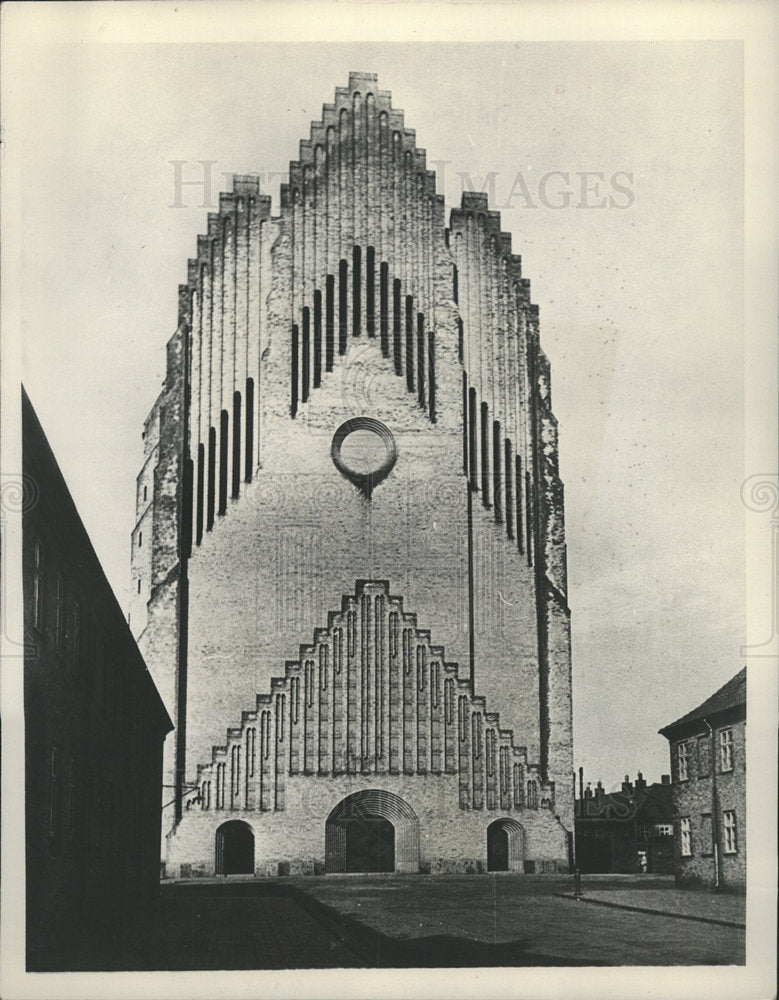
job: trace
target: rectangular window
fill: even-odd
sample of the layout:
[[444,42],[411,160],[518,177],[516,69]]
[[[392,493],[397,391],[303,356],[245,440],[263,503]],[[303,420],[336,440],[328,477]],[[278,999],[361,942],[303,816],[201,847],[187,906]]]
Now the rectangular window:
[[389,356],[389,283],[388,264],[385,262],[381,262],[379,283],[380,295],[379,311],[380,319],[380,338],[382,354],[385,358]]
[[513,499],[514,477],[512,466],[512,460],[513,450],[511,442],[507,437],[504,442],[505,480],[505,519],[507,531],[507,535],[509,539],[514,539],[514,518]]
[[502,523],[503,519],[502,488],[501,463],[501,426],[499,421],[493,421],[493,484],[494,514],[496,522]]
[[482,502],[485,507],[491,507],[490,497],[489,478],[489,410],[487,402],[483,401],[481,404],[480,445],[481,467],[481,478],[480,483],[482,494]]
[[414,321],[413,296],[406,296],[405,301],[405,358],[406,380],[407,388],[409,392],[415,392],[414,369]]
[[708,813],[701,815],[701,853],[704,855],[711,855],[713,851],[714,840],[713,831],[712,815]]
[[418,312],[416,320],[417,342],[417,384],[418,400],[420,407],[424,409],[426,405],[425,388],[425,341],[424,318],[423,314]]
[[236,390],[233,394],[233,421],[232,442],[231,497],[236,500],[239,496],[241,472],[241,423],[242,397],[240,391]]
[[469,465],[470,485],[473,490],[477,489],[477,404],[476,390],[471,386],[468,391],[468,408],[469,443],[468,445]]
[[688,747],[686,742],[680,742],[677,747],[677,781],[684,781],[688,779]]
[[397,375],[402,375],[402,366],[401,327],[402,317],[401,294],[401,282],[396,277],[393,281],[393,356],[395,371]]
[[252,727],[246,730],[246,759],[247,777],[253,777],[255,772],[255,749],[256,729]]
[[733,737],[732,728],[724,729],[719,732],[719,763],[721,772],[733,771]]
[[198,446],[197,478],[196,493],[196,541],[198,545],[202,542],[204,518],[204,509],[205,485],[204,473],[205,467],[205,447],[202,442]]
[[[339,354],[342,355],[346,353],[348,313],[348,262],[342,258],[339,262],[338,307],[338,322]],[[396,283],[399,290],[399,282]]]
[[[209,428],[208,447],[207,503],[206,531],[212,530],[214,524],[216,479],[216,430],[213,426]],[[293,402],[292,415],[295,416],[297,401],[297,387],[295,361],[295,350],[297,343],[297,334],[295,333],[293,339],[293,377],[292,381],[293,391]]]
[[311,344],[310,321],[310,309],[304,306],[302,316],[303,321],[302,326],[301,357],[301,402],[305,403],[309,400],[310,386],[310,360]]
[[673,828],[672,824],[655,824],[653,828],[655,836],[673,836]]
[[368,336],[375,336],[375,247],[369,246],[366,253],[366,323]]
[[44,565],[43,548],[40,541],[36,540],[34,544],[33,600],[33,626],[38,630],[42,629],[43,619],[43,585],[44,581],[43,576]]
[[648,842],[651,838],[651,834],[652,830],[651,826],[647,825],[638,825],[638,840],[642,842]]
[[314,322],[313,345],[313,384],[314,388],[319,387],[321,383],[322,359],[322,292],[318,289],[314,291]]
[[515,457],[516,487],[516,533],[518,548],[520,553],[524,553],[523,502],[523,483],[522,460],[518,453]]
[[736,814],[734,810],[728,810],[723,812],[723,851],[727,854],[732,854],[737,852],[737,843]]
[[325,307],[325,367],[327,372],[332,371],[333,366],[334,352],[335,313],[334,304],[334,291],[335,281],[333,275],[327,275],[326,280]]
[[[254,462],[254,382],[252,378],[247,378],[246,383],[245,435],[245,480],[248,484],[252,481]],[[199,498],[198,503],[198,511],[202,502]]]
[[705,777],[709,775],[710,771],[710,749],[708,736],[699,736],[697,742],[698,772],[698,777]]
[[361,252],[361,247],[354,245],[353,250],[352,315],[352,335],[357,338],[360,334],[362,320],[361,315],[361,275],[362,271]]
[[240,746],[233,746],[231,754],[231,797],[234,802],[240,791]]
[[218,515],[225,515],[227,508],[228,459],[229,412],[225,409],[222,409],[220,417],[219,467],[219,498]]
[[680,848],[682,857],[688,857],[692,855],[691,825],[689,816],[680,818]]

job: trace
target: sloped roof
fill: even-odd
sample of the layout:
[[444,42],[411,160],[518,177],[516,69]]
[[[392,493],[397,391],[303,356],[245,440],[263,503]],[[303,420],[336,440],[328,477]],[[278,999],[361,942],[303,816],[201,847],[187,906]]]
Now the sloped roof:
[[640,790],[633,785],[629,791],[624,790],[598,795],[594,794],[591,798],[577,799],[576,822],[585,821],[624,821],[635,818],[645,822],[670,822],[673,816],[671,800],[672,784],[654,783]]
[[746,707],[746,667],[743,667],[738,673],[707,699],[697,707],[659,731],[661,735],[667,735],[671,731],[682,727],[688,724],[719,713],[742,706]]

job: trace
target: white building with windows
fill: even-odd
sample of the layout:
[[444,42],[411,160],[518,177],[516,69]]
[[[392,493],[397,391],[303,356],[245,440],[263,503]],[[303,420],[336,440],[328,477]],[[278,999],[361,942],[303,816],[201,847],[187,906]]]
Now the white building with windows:
[[670,743],[675,823],[675,869],[678,884],[707,884],[720,889],[744,890],[746,882],[746,815],[745,808],[746,774],[745,738],[746,726],[746,668],[743,669],[699,706],[660,731]]

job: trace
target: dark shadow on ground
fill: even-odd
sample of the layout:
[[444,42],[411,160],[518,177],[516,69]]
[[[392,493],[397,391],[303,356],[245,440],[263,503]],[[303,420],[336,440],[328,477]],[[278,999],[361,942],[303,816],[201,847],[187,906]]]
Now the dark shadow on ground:
[[[156,906],[141,921],[126,919],[121,927],[107,927],[89,940],[80,939],[47,969],[51,971],[182,971],[320,969],[349,968],[575,967],[615,965],[613,949],[608,960],[577,957],[593,954],[592,941],[578,933],[563,936],[545,933],[542,947],[559,949],[559,955],[534,950],[533,925],[524,921],[513,941],[486,940],[485,921],[481,940],[469,935],[468,930],[443,933],[445,925],[425,912],[424,901],[408,906],[407,922],[395,919],[399,931],[387,933],[355,912],[350,900],[380,883],[378,878],[345,878],[322,900],[327,878],[261,880],[237,878],[162,884]],[[511,883],[473,879],[473,906],[500,905],[501,899],[516,904],[517,895],[552,897],[571,885],[568,879],[549,877],[537,880],[531,876]],[[700,964],[675,960],[662,939],[640,964]],[[387,886],[386,906],[392,905],[391,889],[403,913],[404,882],[426,878],[394,876]],[[441,898],[461,890],[470,880],[441,881],[431,879]],[[582,904],[560,899],[560,906],[580,907],[584,926],[591,911]],[[728,964],[725,958],[718,962],[716,948],[708,952],[704,964]],[[690,928],[705,926],[691,921]],[[425,927],[417,921],[431,919]]]
[[301,907],[315,917],[359,957],[366,968],[418,968],[576,966],[599,964],[532,952],[530,939],[505,942],[489,942],[449,935],[437,935],[414,937],[392,937],[321,902],[298,887],[291,887]]
[[532,952],[530,939],[496,943],[446,935],[394,938],[317,900],[293,884],[284,882],[231,881],[217,884],[163,886],[157,906],[143,920],[105,931],[99,938],[81,942],[56,971],[202,971],[264,969],[375,968],[531,967],[588,965],[593,963]]

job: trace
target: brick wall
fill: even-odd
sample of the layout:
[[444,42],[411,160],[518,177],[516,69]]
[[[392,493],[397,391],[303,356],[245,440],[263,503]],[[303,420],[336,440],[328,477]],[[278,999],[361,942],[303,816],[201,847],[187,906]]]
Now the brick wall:
[[[216,831],[225,822],[237,819],[249,824],[255,836],[255,873],[262,875],[279,875],[279,862],[289,862],[289,874],[313,874],[325,871],[325,827],[329,814],[346,796],[377,785],[360,777],[314,778],[300,776],[287,780],[287,812],[276,813],[236,810],[202,813],[193,805],[169,839],[166,876],[176,878],[188,871],[193,875],[214,875]],[[419,867],[414,870],[437,872],[487,871],[487,828],[496,816],[480,810],[464,812],[457,808],[457,779],[453,776],[382,776],[381,787],[403,799],[419,820]],[[524,830],[523,870],[541,872],[568,871],[567,832],[548,809],[527,809],[512,816]]]
[[[161,686],[178,704],[178,760],[165,759],[170,784],[176,767],[192,785],[229,727],[237,727],[298,651],[359,579],[386,580],[469,679],[471,696],[478,697],[547,781],[542,792],[572,827],[572,784],[569,615],[565,592],[565,540],[549,367],[538,342],[538,318],[519,259],[484,195],[466,194],[445,229],[443,201],[412,131],[371,74],[353,74],[305,140],[281,193],[281,217],[273,218],[254,178],[239,177],[211,216],[179,295],[179,330],[169,346],[169,376],[155,411],[160,423],[153,506],[153,558],[150,571],[138,554],[133,571],[143,584],[132,621],[144,623],[143,594],[149,592],[142,643]],[[397,462],[369,499],[336,469],[329,454],[334,433],[344,420],[360,416],[381,420],[396,438]],[[136,539],[151,514],[139,499]]]
[[[720,885],[724,888],[744,889],[746,884],[746,822],[745,799],[746,780],[745,723],[737,721],[714,727],[715,753],[711,758],[709,730],[704,728],[680,741],[676,740],[671,743],[673,774],[673,797],[675,818],[675,859],[677,879],[681,883],[712,885],[714,881],[713,825],[710,818],[715,817],[720,847],[719,852]],[[720,771],[718,739],[722,729],[731,729],[733,736],[733,771]],[[725,851],[724,814],[728,810],[736,814],[736,852]],[[685,817],[690,819],[692,853],[689,857],[681,854],[680,820]],[[678,746],[681,741],[688,744],[688,780],[679,780],[678,763]],[[716,769],[716,806],[713,799],[712,764],[702,767],[699,749],[702,745],[708,747],[708,758]]]

